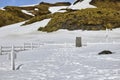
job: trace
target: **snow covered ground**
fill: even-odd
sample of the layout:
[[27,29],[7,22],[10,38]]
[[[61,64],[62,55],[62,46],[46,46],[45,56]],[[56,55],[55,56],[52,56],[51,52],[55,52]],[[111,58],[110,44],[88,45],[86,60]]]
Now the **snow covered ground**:
[[63,9],[68,9],[66,8],[71,9],[78,10],[82,9],[91,8],[96,8],[96,7],[90,4],[91,0],[84,0],[81,2],[79,2],[75,4],[73,4],[69,6],[61,6],[49,7],[49,11],[52,13],[59,12],[66,12],[66,10],[60,10]]
[[76,9],[80,10],[80,9],[93,8],[97,8],[89,3],[93,0],[84,0],[81,2],[79,2],[75,4],[73,4],[67,8],[73,9],[77,10]]
[[46,26],[51,19],[44,19],[44,20],[33,23],[29,25],[25,25],[23,26],[21,25],[25,23],[26,22],[22,22],[10,25],[2,27],[1,29],[0,27],[0,33],[1,35],[0,36],[6,36],[10,35],[23,34],[32,32],[37,31],[39,27],[43,27]]
[[62,10],[60,9],[65,9],[69,6],[57,6],[55,7],[49,7],[49,11],[52,13],[59,12],[66,12],[66,10]]
[[2,7],[0,7],[0,10],[6,10]]
[[[51,33],[37,32],[32,32],[24,34],[16,35],[12,35],[1,37],[0,40],[1,45],[9,45],[14,44],[16,45],[20,43],[27,42],[38,42],[43,43],[45,44],[36,49],[17,53],[16,65],[16,69],[19,65],[22,65],[19,70],[15,71],[11,71],[10,68],[10,62],[8,59],[8,55],[1,55],[0,58],[0,80],[119,80],[120,78],[120,51],[120,44],[107,44],[107,48],[105,44],[93,44],[84,45],[80,48],[76,48],[74,44],[75,44],[75,37],[78,36],[82,36],[83,40],[84,43],[89,42],[104,42],[105,40],[105,31],[71,31],[61,30],[56,32]],[[116,41],[114,42],[119,42],[120,40],[120,32],[117,31],[118,29],[110,32],[109,38],[109,42]],[[106,48],[114,52],[114,54],[108,55],[98,55],[99,52],[106,49]]]
[[113,50],[115,53],[111,55],[98,55],[96,54],[105,48],[101,45],[92,45],[85,47],[80,48],[76,48],[72,45],[45,45],[41,47],[32,51],[29,51],[18,53],[18,58],[17,56],[16,64],[17,66],[22,64],[21,69],[16,71],[11,71],[9,65],[10,67],[9,61],[8,61],[6,56],[0,56],[0,60],[1,64],[0,69],[0,80],[119,80],[120,78],[120,70],[119,66],[120,64],[120,60],[119,55],[120,57],[119,50],[119,45],[114,45],[116,47],[111,47],[112,45],[109,46],[109,49]]
[[[36,30],[40,27],[43,27],[48,24],[48,22],[52,19],[44,19],[46,20],[36,22],[36,23],[31,24],[23,26],[20,26],[25,23],[23,22],[19,23],[10,25],[0,28],[0,46],[22,45],[26,42],[41,43],[45,45],[42,45],[38,48],[32,50],[24,51],[17,53],[16,66],[16,68],[21,65],[20,69],[15,71],[12,71],[10,67],[10,62],[8,59],[8,55],[0,55],[0,80],[120,80],[120,35],[120,30],[119,28],[108,32],[108,39],[106,39],[106,31],[84,31],[78,30],[74,31],[60,30],[56,32],[49,33],[43,32],[39,32]],[[91,8],[95,7],[89,4],[90,0],[85,0],[85,1],[77,3],[76,5],[71,5],[70,8],[75,9]],[[77,37],[82,37],[82,41],[83,45],[81,48],[76,48],[75,45],[75,38]],[[113,54],[105,55],[98,55],[98,53],[106,49],[110,50],[114,53]],[[48,9],[53,13],[60,10],[62,8],[67,8],[65,7],[52,7]],[[96,44],[91,44],[91,43],[95,43]],[[107,43],[105,42],[108,41]]]
[[28,15],[34,16],[36,16],[26,10],[21,10],[22,12]]
[[[0,46],[20,45],[24,43],[25,42],[32,42],[41,43],[45,44],[41,46],[40,47],[33,50],[25,51],[17,53],[16,65],[16,69],[19,65],[21,65],[20,69],[15,71],[12,71],[10,67],[10,62],[8,59],[8,55],[0,55],[0,80],[120,80],[120,43],[119,45],[120,39],[120,30],[119,28],[108,32],[108,41],[110,44],[106,43],[106,35],[106,31],[84,31],[78,30],[74,31],[60,30],[56,32],[49,33],[43,32],[38,32],[37,29],[41,26],[39,26],[40,24],[43,28],[50,20],[51,19],[45,19],[45,20],[28,25],[24,26],[21,26],[24,22],[19,23],[0,28],[0,35],[1,33],[0,40]],[[83,46],[80,48],[76,48],[75,45],[75,38],[80,36],[81,37],[82,37]],[[98,55],[98,53],[106,49],[110,50],[115,53],[114,54],[106,55]],[[106,44],[99,44],[99,42],[105,43]],[[96,44],[88,44],[90,43],[98,43]]]

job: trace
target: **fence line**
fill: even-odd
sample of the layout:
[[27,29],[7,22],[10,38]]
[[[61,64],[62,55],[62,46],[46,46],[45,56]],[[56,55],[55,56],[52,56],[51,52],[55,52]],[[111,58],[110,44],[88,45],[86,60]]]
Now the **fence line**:
[[119,44],[120,46],[120,42],[94,42],[96,43],[87,42],[86,45],[93,44],[104,44],[102,45],[107,44],[116,44],[114,45]]
[[[34,50],[32,49],[37,48],[43,45],[45,45],[41,43],[36,43],[32,42],[30,43],[23,43],[22,45],[18,46],[14,46],[14,51],[17,52],[28,50]],[[7,54],[11,52],[12,46],[0,46],[0,55]],[[91,45],[102,44],[100,45],[104,44],[102,45],[107,44],[120,44],[120,42],[92,42],[94,43],[90,42],[86,42],[88,43],[82,43],[82,45],[88,46],[86,45]],[[53,45],[65,45],[63,44],[54,44],[56,43],[52,44]],[[47,45],[52,45],[50,44],[45,44]],[[71,45],[72,45],[72,44],[71,43]]]
[[[24,43],[20,46],[12,46],[14,45],[10,46],[0,46],[0,55],[7,54],[9,53],[9,58],[11,62],[11,68],[12,70],[16,70],[15,65],[15,60],[17,55],[15,54],[18,52],[28,50],[34,50],[32,49],[37,48],[41,46],[41,45],[45,45],[40,43],[35,43],[31,42],[33,43]],[[108,43],[104,42],[90,43],[86,42],[88,43],[81,43],[86,46],[90,44],[120,44],[120,42],[106,42]],[[68,44],[64,43],[65,44],[51,44],[54,45],[64,45],[64,46],[68,45]],[[52,45],[50,44],[45,44],[48,45]],[[70,45],[68,46],[72,45],[73,44],[69,44]]]
[[9,54],[9,58],[11,62],[11,70],[16,70],[15,65],[15,61],[17,54],[16,53],[21,51],[30,50],[30,49],[33,50],[35,48],[37,48],[41,46],[42,45],[44,44],[36,43],[23,43],[23,45],[21,46],[13,46],[15,45],[9,46],[0,46],[0,55],[7,54]]
[[[38,43],[23,43],[23,45],[19,46],[14,46],[14,51],[17,52],[28,50],[31,50],[29,49],[34,50],[32,49],[37,48],[41,46],[42,45],[44,44]],[[13,46],[0,46],[0,55],[2,55],[6,54],[11,53],[12,47]]]

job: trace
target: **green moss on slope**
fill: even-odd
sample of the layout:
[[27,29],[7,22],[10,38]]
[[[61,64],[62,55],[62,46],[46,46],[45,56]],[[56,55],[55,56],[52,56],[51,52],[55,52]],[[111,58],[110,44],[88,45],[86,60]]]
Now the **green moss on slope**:
[[26,25],[39,21],[53,17],[50,15],[50,14],[48,15],[36,16],[32,18],[28,21],[23,24],[24,25]]
[[111,9],[95,8],[97,9],[86,9],[72,12],[64,13],[60,13],[55,15],[45,28],[41,28],[38,30],[43,31],[50,32],[55,31],[59,29],[77,30],[79,29],[86,30],[98,30],[105,29],[106,27],[111,29],[114,28],[120,27],[120,12],[115,10]]
[[23,9],[20,9],[20,7],[11,6],[7,6],[3,9],[7,10],[5,11],[8,12],[14,15],[15,16],[17,16],[21,18],[26,19],[26,20],[31,18],[32,16],[26,14],[21,11]]
[[106,8],[110,9],[119,10],[120,12],[120,0],[92,0],[91,3],[93,5],[97,6],[99,8]]
[[72,4],[68,2],[60,2],[52,4],[52,3],[41,2],[40,4],[36,6],[39,10],[38,12],[37,10],[35,15],[37,16],[46,15],[52,13],[49,11],[49,7],[56,6],[68,6]]
[[1,18],[0,23],[0,27],[3,26],[11,24],[18,22],[25,20],[24,19],[14,15],[14,17],[12,14],[5,11],[0,10],[0,20]]

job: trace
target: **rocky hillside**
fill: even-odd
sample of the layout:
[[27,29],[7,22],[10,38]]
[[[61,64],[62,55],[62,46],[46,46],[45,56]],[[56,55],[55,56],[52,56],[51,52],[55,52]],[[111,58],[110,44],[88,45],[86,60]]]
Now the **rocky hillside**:
[[1,18],[0,23],[0,27],[11,24],[27,20],[32,18],[36,16],[40,16],[50,14],[51,13],[48,9],[49,7],[56,6],[68,6],[72,4],[68,2],[60,2],[52,4],[43,2],[40,3],[40,4],[32,6],[21,7],[13,6],[7,6],[2,9],[0,9],[0,20]]
[[117,10],[120,10],[120,0],[93,0],[89,3],[98,7],[105,8],[109,8]]
[[92,4],[94,4],[98,2],[112,2],[117,3],[115,2],[120,2],[120,0],[92,0],[91,3]]
[[33,17],[22,12],[19,8],[13,7],[6,7],[6,9],[4,10],[0,10],[0,27],[3,26],[15,23],[20,22],[31,18]]
[[[120,27],[120,1],[118,0],[114,1],[116,0],[91,0],[93,1],[89,3],[91,4],[97,7],[98,8],[91,8],[78,10],[72,11],[72,10],[68,12],[63,13],[59,13],[54,16],[53,17],[52,19],[45,28],[39,28],[39,30],[44,31],[50,32],[55,31],[61,29],[76,30],[80,29],[85,30],[105,30],[107,28],[111,29]],[[79,0],[81,2],[82,4],[81,0]]]
[[[1,26],[14,23],[21,21],[28,20],[24,25],[26,25],[39,21],[46,19],[51,18],[51,21],[43,28],[39,28],[40,32],[41,31],[51,32],[56,31],[60,29],[77,30],[81,29],[84,30],[104,30],[107,28],[111,29],[120,27],[120,1],[118,0],[82,0],[78,0],[72,4],[68,2],[60,2],[52,4],[48,3],[42,2],[40,4],[33,6],[22,7],[8,6],[4,8],[6,10],[1,10],[1,12],[5,12],[8,16],[8,14],[12,16],[12,20],[10,16],[4,17],[5,15],[0,15],[0,17],[2,16],[4,18],[0,18],[3,19],[0,21],[0,26]],[[4,23],[4,24],[2,23],[6,21],[4,20],[8,20],[8,23]],[[7,19],[4,19],[5,18]]]
[[98,8],[93,9],[89,8],[91,9],[87,9],[75,11],[63,13],[56,14],[48,24],[45,28],[39,28],[39,30],[44,31],[50,32],[55,31],[61,29],[76,30],[80,29],[85,30],[105,30],[106,28],[113,29],[111,28],[116,28],[120,27],[120,13],[118,11],[110,9],[106,9]]

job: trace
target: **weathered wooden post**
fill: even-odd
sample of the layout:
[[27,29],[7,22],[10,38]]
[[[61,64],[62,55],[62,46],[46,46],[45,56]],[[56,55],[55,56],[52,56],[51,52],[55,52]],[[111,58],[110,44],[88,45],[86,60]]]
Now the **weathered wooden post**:
[[0,46],[0,55],[2,55],[2,46]]
[[11,69],[14,70],[15,70],[15,55],[14,50],[14,46],[12,46],[10,58],[11,60]]
[[82,41],[81,37],[76,37],[76,47],[82,47]]
[[43,44],[39,43],[39,47],[43,46],[41,45]]
[[31,43],[31,50],[33,50],[33,43]]
[[23,52],[25,49],[25,43],[23,43]]

